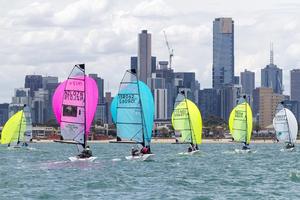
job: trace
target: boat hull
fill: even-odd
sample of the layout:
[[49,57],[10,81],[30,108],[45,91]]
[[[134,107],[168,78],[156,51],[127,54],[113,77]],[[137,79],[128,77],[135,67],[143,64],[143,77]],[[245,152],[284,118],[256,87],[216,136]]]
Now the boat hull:
[[244,149],[235,149],[235,151],[234,149],[235,153],[242,154],[253,153],[256,152],[250,149],[242,150]]
[[296,151],[295,146],[294,148],[290,148],[288,149],[284,148],[279,151],[283,152],[291,152]]
[[156,154],[142,154],[144,155],[132,156],[126,156],[125,158],[128,160],[138,160],[142,161],[153,160],[153,159],[155,155]]
[[93,162],[97,157],[82,158],[78,158],[77,156],[72,156],[74,157],[69,157],[69,160],[72,162]]
[[194,150],[196,151],[186,152],[182,152],[178,154],[180,155],[190,155],[199,154],[200,152],[200,150]]

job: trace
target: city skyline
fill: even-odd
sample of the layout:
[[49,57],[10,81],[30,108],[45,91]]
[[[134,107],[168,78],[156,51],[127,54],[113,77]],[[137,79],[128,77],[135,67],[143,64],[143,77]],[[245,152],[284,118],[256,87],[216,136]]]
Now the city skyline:
[[[213,1],[203,4],[198,1],[191,1],[189,5],[178,1],[168,1],[156,0],[147,2],[131,1],[124,3],[120,1],[75,1],[66,1],[61,4],[25,1],[8,4],[1,3],[1,36],[0,43],[3,48],[0,53],[0,57],[2,61],[0,76],[1,93],[0,102],[9,102],[15,88],[22,87],[25,75],[36,74],[58,76],[60,81],[65,79],[73,65],[79,63],[85,63],[87,67],[87,73],[96,73],[106,81],[105,90],[109,89],[115,94],[124,71],[130,68],[130,57],[137,54],[137,34],[145,28],[152,36],[152,54],[157,56],[157,60],[168,60],[168,54],[163,35],[165,29],[171,45],[175,52],[173,60],[173,67],[178,72],[187,71],[196,73],[196,79],[201,83],[201,89],[211,87],[212,71],[212,21],[219,17],[231,17],[235,23],[235,75],[239,75],[245,68],[256,73],[256,77],[260,78],[260,70],[269,62],[269,42],[274,41],[275,62],[279,68],[283,69],[284,94],[290,94],[289,82],[290,70],[300,66],[298,58],[300,37],[297,33],[300,27],[296,20],[300,4],[295,1],[277,1],[273,3],[253,1],[249,6],[236,1],[233,7],[229,7],[221,1]],[[256,78],[256,87],[260,85],[260,79]]]

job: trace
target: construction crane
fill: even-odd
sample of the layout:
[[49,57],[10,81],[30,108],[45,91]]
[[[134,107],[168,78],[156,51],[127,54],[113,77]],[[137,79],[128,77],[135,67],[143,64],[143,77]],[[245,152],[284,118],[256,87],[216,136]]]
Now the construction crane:
[[164,32],[163,30],[166,44],[169,54],[169,66],[171,69],[172,63],[172,59],[174,55],[174,50],[171,48],[170,47],[167,37],[165,30]]

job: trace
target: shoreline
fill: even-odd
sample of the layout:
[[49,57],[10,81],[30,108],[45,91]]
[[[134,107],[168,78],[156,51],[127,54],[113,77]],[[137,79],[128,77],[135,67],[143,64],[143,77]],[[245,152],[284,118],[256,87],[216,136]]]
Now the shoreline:
[[[202,139],[202,143],[205,144],[233,144],[236,142],[232,142],[231,139]],[[170,144],[175,143],[175,139],[173,138],[164,138],[166,139],[158,138],[153,138],[151,142],[151,143],[156,144]],[[273,140],[269,139],[263,140],[264,139],[260,139],[258,140],[251,140],[250,144],[271,144],[278,143]],[[116,139],[112,139],[108,140],[89,140],[88,143],[100,143],[107,144],[111,141],[116,141]],[[52,140],[35,140],[34,138],[33,143],[54,143],[54,141]],[[298,139],[296,143],[300,143],[300,139],[299,141]]]

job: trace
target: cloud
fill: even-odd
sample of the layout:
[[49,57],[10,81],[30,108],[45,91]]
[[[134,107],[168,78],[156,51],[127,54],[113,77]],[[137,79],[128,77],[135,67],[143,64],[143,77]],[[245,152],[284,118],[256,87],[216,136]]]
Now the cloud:
[[298,21],[300,4],[297,0],[275,1],[265,1],[255,0],[250,2],[234,1],[225,2],[221,0],[204,1],[190,0],[189,2],[177,0],[151,0],[147,1],[125,0],[70,0],[62,1],[56,0],[50,1],[34,0],[16,0],[8,4],[0,3],[0,43],[1,47],[0,52],[1,65],[0,78],[1,91],[0,102],[9,101],[14,88],[24,86],[24,78],[26,74],[37,74],[58,76],[61,80],[65,78],[74,64],[81,63],[86,63],[88,73],[97,73],[105,79],[106,87],[109,81],[109,89],[115,92],[124,72],[130,65],[130,56],[137,55],[137,35],[143,29],[147,29],[152,35],[152,53],[159,60],[168,60],[168,52],[162,31],[166,31],[171,46],[174,50],[173,68],[177,71],[195,71],[202,88],[211,87],[212,61],[212,21],[217,17],[232,17],[235,22],[235,71],[237,76],[245,68],[256,72],[256,82],[260,83],[260,69],[269,63],[269,43],[273,40],[275,51],[275,63],[284,70],[284,82],[286,91],[289,92],[289,70],[300,66],[299,56],[300,52],[300,27]]
[[143,1],[136,6],[133,10],[132,14],[137,17],[148,17],[161,19],[159,18],[163,17],[169,18],[176,14],[176,10],[174,9],[168,4],[165,1],[161,0],[152,0],[148,1]]
[[108,5],[106,0],[80,0],[73,3],[72,3],[67,6],[62,10],[54,14],[53,22],[57,25],[68,26],[84,26],[90,23],[96,22],[100,19]]

